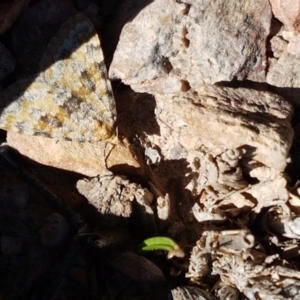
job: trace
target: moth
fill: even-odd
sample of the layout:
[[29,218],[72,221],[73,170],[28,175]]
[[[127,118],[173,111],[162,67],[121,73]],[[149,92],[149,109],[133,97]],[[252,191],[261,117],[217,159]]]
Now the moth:
[[0,94],[0,128],[9,131],[23,133],[29,135],[42,136],[62,140],[85,142],[116,141],[116,108],[111,85],[109,81],[99,38],[91,21],[85,16],[81,14],[71,18],[63,26],[57,35],[50,42],[44,53],[40,63],[40,73],[34,78],[25,79],[18,81]]

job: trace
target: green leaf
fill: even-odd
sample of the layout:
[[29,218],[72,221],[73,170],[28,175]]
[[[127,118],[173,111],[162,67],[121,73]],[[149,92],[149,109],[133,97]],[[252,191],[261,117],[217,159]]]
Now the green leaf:
[[182,257],[184,256],[184,252],[176,242],[170,238],[161,236],[159,236],[155,237],[149,238],[143,241],[138,247],[139,252],[151,251],[156,250],[162,250],[167,251],[169,252],[169,256],[175,256]]

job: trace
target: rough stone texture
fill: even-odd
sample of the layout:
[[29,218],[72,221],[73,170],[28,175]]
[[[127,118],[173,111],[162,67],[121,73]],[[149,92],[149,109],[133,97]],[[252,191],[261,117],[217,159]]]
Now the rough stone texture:
[[222,81],[230,81],[235,78],[240,80],[247,79],[258,81],[264,81],[265,77],[266,64],[265,47],[270,25],[271,11],[268,1],[261,0],[253,5],[252,1],[235,2],[213,1],[185,1],[178,3],[172,0],[156,0],[150,4],[131,21],[124,26],[110,70],[110,77],[115,78],[121,78],[123,82],[131,86],[134,90],[152,93],[176,93],[191,87],[195,88],[204,83],[211,84]]
[[[163,200],[167,201],[167,212],[163,214],[170,220],[176,218],[188,219],[192,216],[199,221],[210,220],[222,222],[230,216],[235,216],[245,210],[250,210],[256,207],[247,197],[232,197],[232,202],[229,196],[236,191],[242,191],[250,185],[249,176],[263,182],[272,182],[276,185],[275,179],[281,178],[287,164],[293,137],[293,131],[290,123],[293,113],[293,107],[281,97],[269,92],[243,88],[236,88],[212,86],[203,86],[197,90],[191,90],[174,95],[156,96],[156,107],[154,111],[157,122],[153,122],[150,114],[140,121],[142,128],[149,128],[149,124],[156,124],[158,130],[150,132],[142,131],[138,136],[138,140],[143,148],[149,175],[153,184],[161,193],[157,193],[157,197],[163,195]],[[201,204],[195,203],[195,198],[202,198]],[[273,205],[275,197],[269,199]],[[143,102],[138,100],[135,105]]]
[[300,3],[299,1],[289,0],[270,0],[270,2],[274,16],[284,24],[287,30],[298,32],[300,33],[300,20],[299,16],[300,12]]
[[[157,97],[156,117],[160,128],[160,135],[147,136],[153,147],[158,147],[164,159],[169,160],[187,158],[190,162],[200,155],[199,148],[205,146],[205,152],[209,152],[213,156],[219,155],[228,149],[234,149],[239,148],[243,153],[245,160],[244,165],[254,170],[258,165],[267,167],[281,172],[285,169],[293,136],[293,131],[290,124],[293,110],[290,104],[281,97],[271,93],[241,88],[236,89],[212,86],[206,86],[194,91],[179,94],[171,98],[163,97]],[[252,167],[248,164],[250,159],[255,162]]]
[[62,169],[72,171],[83,174],[87,176],[95,176],[109,168],[110,168],[117,172],[121,170],[127,173],[140,174],[139,165],[127,146],[122,144],[114,146],[107,143],[99,143],[95,144],[89,143],[81,143],[61,141],[40,137],[31,137],[15,133],[9,132],[7,134],[7,141],[9,145],[17,150],[22,154],[40,163]]
[[15,67],[15,61],[12,55],[11,54],[5,47],[1,42],[0,45],[0,80],[4,79],[8,74],[12,73]]
[[284,50],[278,59],[274,58],[275,59],[270,59],[270,65],[269,70],[267,76],[267,83],[279,87],[285,87],[296,88],[300,87],[300,61],[298,57],[289,53],[287,50]]
[[188,275],[194,283],[201,282],[201,277],[206,274],[220,275],[220,281],[225,285],[236,287],[249,299],[253,300],[258,299],[276,299],[280,300],[289,299],[298,299],[300,283],[300,272],[295,270],[277,255],[267,255],[262,247],[255,241],[255,237],[247,230],[204,231],[196,245],[192,250]]
[[229,216],[236,216],[247,211],[252,211],[259,215],[263,208],[274,207],[280,207],[284,212],[285,218],[288,214],[290,220],[291,210],[286,204],[291,198],[288,192],[286,179],[281,177],[274,180],[261,182],[247,187],[238,191],[227,191],[227,194],[218,195],[208,188],[207,187],[201,195],[200,201],[195,203],[192,209],[194,215],[198,222],[202,222],[210,220],[224,220]]
[[80,193],[85,196],[92,205],[102,214],[108,214],[125,217],[129,217],[132,212],[132,203],[134,200],[144,207],[147,212],[153,214],[153,212],[150,205],[153,200],[153,195],[147,189],[143,189],[139,184],[133,183],[123,176],[115,176],[109,172],[104,172],[100,175],[90,180],[79,180],[77,183],[77,188]]
[[148,232],[154,234],[156,231],[156,227],[153,208],[152,208],[154,197],[152,193],[148,189],[144,188],[139,184],[130,181],[124,176],[116,176],[112,173],[107,171],[91,179],[79,180],[76,185],[78,192],[86,197],[89,203],[101,214],[105,224],[107,226],[115,225],[120,223],[122,218],[125,220],[130,218],[134,211],[139,213],[139,222],[141,226],[145,225]]
[[275,92],[281,95],[295,106],[299,107],[300,101],[299,95],[300,81],[300,35],[296,35],[292,32],[283,30],[280,30],[276,36],[271,39],[271,50],[273,54],[273,57],[269,58],[269,67],[266,79],[266,82],[272,86],[271,89]]

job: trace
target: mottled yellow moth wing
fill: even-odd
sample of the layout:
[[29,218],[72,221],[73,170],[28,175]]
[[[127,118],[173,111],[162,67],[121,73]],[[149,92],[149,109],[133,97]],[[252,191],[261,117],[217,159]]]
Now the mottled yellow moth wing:
[[109,141],[115,138],[116,109],[112,91],[108,78],[99,39],[92,24],[88,18],[79,15],[66,22],[56,37],[52,39],[44,54],[41,64],[41,74],[31,82],[29,80],[16,83],[1,95],[1,103],[6,102],[0,116],[0,128],[32,135],[43,135],[51,138],[85,142]]

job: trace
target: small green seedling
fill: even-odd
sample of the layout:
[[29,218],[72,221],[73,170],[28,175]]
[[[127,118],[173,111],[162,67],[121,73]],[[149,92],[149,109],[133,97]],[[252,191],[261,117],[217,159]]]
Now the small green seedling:
[[174,256],[179,257],[184,257],[184,252],[176,242],[170,238],[166,237],[158,236],[159,237],[155,237],[149,238],[143,241],[138,247],[139,252],[143,252],[157,250],[163,250],[168,252],[168,257],[170,258]]

